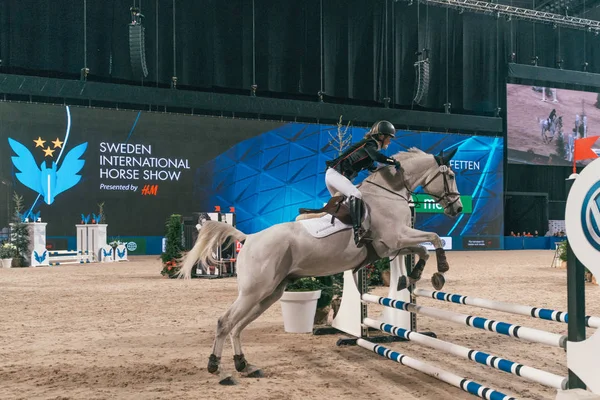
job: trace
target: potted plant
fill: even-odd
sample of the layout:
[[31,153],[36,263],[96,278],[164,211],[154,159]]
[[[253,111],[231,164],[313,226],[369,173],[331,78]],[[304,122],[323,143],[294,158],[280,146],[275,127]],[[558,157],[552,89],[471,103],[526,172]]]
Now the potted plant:
[[317,306],[317,303],[321,296],[322,292],[326,287],[317,278],[311,277],[305,277],[296,280],[289,284],[280,300],[284,322],[284,331],[291,333],[312,333]]
[[4,242],[0,247],[0,266],[4,268],[12,268],[12,259],[18,255],[17,249],[15,245],[9,242]]
[[180,268],[179,263],[182,257],[182,253],[184,249],[183,245],[182,236],[183,229],[182,216],[178,214],[173,214],[166,220],[166,243],[165,252],[161,254],[161,258],[163,265],[161,272],[162,275],[170,278],[174,278],[176,273],[178,272]]
[[561,268],[566,268],[567,260],[567,242],[565,239],[564,241],[558,243],[558,252],[559,258],[561,262]]
[[366,273],[366,278],[369,286],[383,286],[388,287],[390,283],[390,261],[387,257],[378,260],[371,264],[365,267]]

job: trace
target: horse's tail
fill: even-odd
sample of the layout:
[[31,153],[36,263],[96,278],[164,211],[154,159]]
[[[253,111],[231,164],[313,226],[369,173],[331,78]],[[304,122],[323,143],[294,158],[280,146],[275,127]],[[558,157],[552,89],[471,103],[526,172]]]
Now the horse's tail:
[[183,265],[178,273],[178,278],[183,278],[187,279],[191,278],[191,271],[198,261],[206,265],[214,265],[219,262],[214,258],[213,253],[220,246],[227,241],[225,247],[233,246],[235,240],[244,241],[247,235],[227,223],[215,221],[206,221],[202,226],[195,244],[188,254],[184,258]]

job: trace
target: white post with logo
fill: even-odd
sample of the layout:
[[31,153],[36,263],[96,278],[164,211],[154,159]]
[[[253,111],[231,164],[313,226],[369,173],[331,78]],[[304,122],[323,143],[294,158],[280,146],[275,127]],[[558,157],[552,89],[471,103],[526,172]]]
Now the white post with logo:
[[102,259],[100,252],[103,249],[107,246],[107,224],[76,224],[77,232],[77,251],[84,255],[93,255],[93,262]]
[[30,241],[28,250],[28,254],[31,254],[30,267],[40,266],[49,266],[48,256],[46,250],[46,227],[47,223],[39,222],[34,222],[32,223],[27,223]]
[[600,278],[600,265],[598,261],[600,257],[600,159],[596,159],[581,171],[581,175],[573,174],[569,179],[574,181],[567,198],[565,217],[565,222],[568,244],[574,255],[569,257],[568,268],[569,332],[569,336],[567,344],[567,365],[570,373],[569,378],[569,389],[574,389],[576,385],[571,386],[571,382],[581,380],[593,394],[600,394],[600,336],[600,330],[596,331],[591,337],[585,340],[585,287],[583,287],[583,266],[578,264],[577,259],[596,276]]

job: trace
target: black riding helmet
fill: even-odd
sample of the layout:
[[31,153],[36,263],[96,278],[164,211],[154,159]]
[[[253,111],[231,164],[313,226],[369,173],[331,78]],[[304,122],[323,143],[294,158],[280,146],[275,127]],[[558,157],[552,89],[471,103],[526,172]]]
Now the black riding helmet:
[[375,136],[380,134],[386,136],[391,136],[393,139],[395,136],[396,130],[393,124],[388,121],[384,120],[375,123],[371,128],[370,132],[371,136]]

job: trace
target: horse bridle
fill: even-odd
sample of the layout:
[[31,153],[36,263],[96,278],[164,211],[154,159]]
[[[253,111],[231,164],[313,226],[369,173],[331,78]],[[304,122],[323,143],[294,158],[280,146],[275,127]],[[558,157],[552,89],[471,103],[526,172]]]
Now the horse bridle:
[[[455,196],[455,199],[444,206],[444,210],[456,203],[460,198],[460,193],[450,191],[448,181],[448,176],[450,172],[450,168],[444,164],[438,167],[438,172],[428,181],[423,185],[421,185],[424,190],[429,184],[431,184],[441,173],[443,177],[444,193],[440,196],[427,193],[420,193],[414,192],[407,187],[405,179],[404,182],[404,186],[409,195],[426,194],[434,198],[436,203],[439,203],[448,197]],[[363,182],[369,183],[378,187],[401,198],[409,203],[419,204],[423,202],[416,202],[406,198],[400,194],[367,179]]]
[[443,175],[443,180],[444,192],[442,196],[438,196],[433,194],[428,194],[436,199],[436,203],[440,203],[444,199],[448,197],[455,196],[455,198],[451,203],[448,199],[448,204],[443,208],[446,209],[451,206],[455,203],[460,199],[460,193],[456,192],[451,192],[449,188],[448,180],[448,176],[450,171],[449,167],[445,165],[441,165],[439,168],[437,173],[426,183],[422,186],[423,190],[441,174]]

